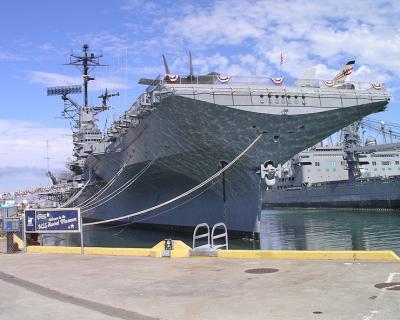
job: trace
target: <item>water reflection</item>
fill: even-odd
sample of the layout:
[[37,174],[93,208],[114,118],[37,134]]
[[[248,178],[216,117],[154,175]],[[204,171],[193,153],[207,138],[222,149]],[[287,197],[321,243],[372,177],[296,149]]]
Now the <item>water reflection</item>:
[[268,210],[263,212],[261,216],[260,245],[261,249],[322,250],[384,250],[382,249],[394,250],[400,254],[400,212],[386,211],[361,211],[330,209],[285,209],[283,210]]
[[[292,250],[393,250],[400,254],[400,212],[386,211],[362,211],[327,209],[287,209],[275,210],[269,209],[263,211],[261,215],[260,231],[260,242],[255,242],[248,239],[229,239],[231,249],[259,249]],[[170,238],[182,240],[192,246],[192,235],[179,233],[172,229],[165,231],[127,227],[92,226],[84,229],[84,238],[85,246],[117,247],[151,247],[163,239]],[[45,243],[50,245],[80,246],[79,235],[58,235],[47,235]]]

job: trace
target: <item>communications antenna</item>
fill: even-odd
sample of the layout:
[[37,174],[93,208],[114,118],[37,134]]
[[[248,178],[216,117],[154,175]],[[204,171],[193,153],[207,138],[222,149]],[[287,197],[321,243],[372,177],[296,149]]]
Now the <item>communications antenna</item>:
[[[89,82],[96,79],[88,73],[96,67],[108,66],[99,62],[102,56],[89,52],[89,46],[84,43],[81,54],[71,53],[69,62],[63,65],[74,66],[81,71],[83,80],[81,85],[76,85],[52,87],[47,88],[47,96],[60,95],[64,103],[64,107],[60,117],[71,120],[72,125],[74,147],[73,152],[75,159],[69,163],[69,169],[75,173],[75,180],[86,180],[84,167],[85,159],[98,147],[99,143],[102,139],[102,134],[97,124],[98,120],[96,116],[101,112],[107,110],[111,107],[108,103],[109,98],[120,93],[108,93],[107,88],[103,94],[98,97],[102,99],[101,105],[95,106],[89,105],[88,98],[88,90]],[[80,104],[69,96],[71,94],[81,94],[83,89],[83,103]]]

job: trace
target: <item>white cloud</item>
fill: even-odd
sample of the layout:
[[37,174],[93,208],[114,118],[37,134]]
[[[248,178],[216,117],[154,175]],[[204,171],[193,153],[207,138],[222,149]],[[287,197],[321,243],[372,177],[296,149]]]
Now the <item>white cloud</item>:
[[72,138],[70,129],[45,127],[37,123],[25,121],[9,119],[0,119],[0,156],[1,162],[0,167],[27,167],[46,168],[46,141],[49,141],[49,155],[51,158],[50,163],[53,168],[63,168],[67,157],[71,157],[72,153]]
[[45,127],[37,123],[11,119],[0,119],[0,191],[10,190],[11,185],[14,189],[24,188],[27,185],[41,185],[49,180],[46,178],[47,162],[46,158],[47,154],[46,141],[49,141],[49,158],[50,170],[55,171],[66,170],[65,165],[67,159],[72,157],[72,141],[71,130],[60,128]]
[[[360,64],[370,68],[378,78],[385,74],[386,80],[393,80],[400,75],[400,41],[398,17],[400,13],[400,2],[358,1],[354,2],[340,1],[311,2],[306,0],[290,1],[280,1],[261,0],[257,1],[217,1],[208,6],[199,4],[189,10],[182,10],[184,16],[178,19],[172,18],[165,23],[165,33],[169,42],[181,43],[183,38],[187,46],[194,46],[206,53],[222,46],[241,51],[238,57],[230,57],[229,61],[236,66],[226,66],[227,70],[240,71],[236,64],[247,70],[251,69],[266,72],[270,69],[278,70],[280,50],[284,50],[284,60],[283,71],[291,76],[300,76],[306,68],[318,65],[320,72],[323,65],[326,70],[321,74],[327,76],[337,71],[346,61],[354,58]],[[208,69],[204,64],[201,69]],[[265,64],[260,68],[260,62]]]
[[[62,74],[38,71],[33,71],[29,73],[31,83],[37,83],[42,84],[46,86],[55,86],[70,85],[74,85],[82,83],[82,78],[79,76],[70,76]],[[128,89],[130,88],[126,80],[121,78],[117,76],[103,75],[96,76],[96,81],[90,82],[89,87],[90,90],[104,90],[104,88],[113,89]]]
[[27,61],[28,59],[26,56],[16,53],[4,51],[0,51],[0,61]]

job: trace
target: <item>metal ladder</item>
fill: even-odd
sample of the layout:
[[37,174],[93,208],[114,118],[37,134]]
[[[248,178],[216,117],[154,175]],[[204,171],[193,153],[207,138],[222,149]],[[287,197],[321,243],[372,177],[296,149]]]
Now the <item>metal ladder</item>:
[[[196,226],[193,235],[193,244],[192,251],[215,251],[220,249],[224,247],[228,250],[228,237],[227,228],[225,224],[221,222],[214,225],[210,235],[210,226],[206,223],[201,223]],[[196,240],[206,238],[207,238],[207,244],[196,246]],[[226,241],[222,244],[217,245],[213,242],[218,239],[222,238]],[[197,234],[199,229],[206,228],[208,232],[200,234]],[[220,233],[215,236],[215,232],[218,228],[220,231],[221,227],[223,229],[223,233]],[[209,242],[211,238],[211,243]]]

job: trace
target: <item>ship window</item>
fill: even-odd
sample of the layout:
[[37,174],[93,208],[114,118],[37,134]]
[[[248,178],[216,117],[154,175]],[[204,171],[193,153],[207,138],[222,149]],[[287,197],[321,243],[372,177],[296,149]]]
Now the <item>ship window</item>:
[[376,161],[372,161],[372,165],[375,166],[376,166]]
[[320,166],[320,163],[319,162],[315,162],[315,166]]
[[382,161],[382,163],[381,161],[382,165],[390,165],[390,161]]
[[398,165],[399,165],[399,161],[395,161],[395,164]]
[[331,167],[335,167],[336,166],[336,162],[334,161],[327,161],[327,166]]

